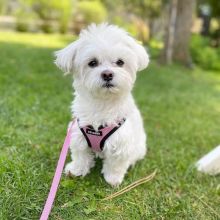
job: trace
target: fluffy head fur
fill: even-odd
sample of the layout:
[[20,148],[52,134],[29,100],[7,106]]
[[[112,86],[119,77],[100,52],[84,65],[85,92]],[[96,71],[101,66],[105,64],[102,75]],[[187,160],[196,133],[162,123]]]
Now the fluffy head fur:
[[[96,97],[103,97],[103,95],[123,94],[131,91],[136,77],[136,72],[141,70],[147,67],[149,60],[148,56],[144,48],[126,32],[116,26],[111,25],[105,24],[97,25],[93,24],[81,32],[79,39],[69,45],[63,49],[56,52],[56,58],[55,62],[57,66],[65,72],[69,73],[74,72],[74,86],[77,91],[85,95],[91,94]],[[110,71],[113,75],[113,79],[110,86],[105,86],[106,82],[102,78],[102,73],[105,71]],[[89,63],[94,60],[97,62],[97,66],[93,67],[89,66]],[[117,65],[117,60],[123,61],[123,66]]]
[[135,40],[124,31],[116,26],[105,24],[97,25],[93,24],[81,32],[79,39],[69,45],[63,49],[56,52],[56,58],[55,63],[65,72],[74,73],[74,80],[75,98],[72,105],[73,116],[79,119],[80,126],[91,125],[96,129],[101,125],[112,125],[122,118],[126,118],[125,123],[113,134],[106,140],[104,148],[101,153],[95,153],[89,148],[87,143],[78,126],[74,127],[72,133],[72,141],[70,147],[73,161],[66,166],[65,172],[77,176],[85,176],[94,165],[94,158],[95,154],[103,159],[103,167],[102,172],[106,181],[113,186],[120,185],[129,166],[134,165],[136,161],[142,159],[146,153],[146,138],[140,113],[136,106],[131,93],[132,88],[136,78],[136,72],[141,70],[147,67],[149,60],[148,56],[144,48]]

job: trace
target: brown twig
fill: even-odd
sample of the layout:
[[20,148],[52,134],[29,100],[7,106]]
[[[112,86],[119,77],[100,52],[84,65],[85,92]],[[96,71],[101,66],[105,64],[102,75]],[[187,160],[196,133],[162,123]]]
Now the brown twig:
[[147,176],[136,181],[120,190],[108,196],[101,200],[104,201],[109,200],[114,198],[125,193],[126,192],[127,192],[136,187],[151,180],[155,177],[157,171],[156,169],[153,173]]

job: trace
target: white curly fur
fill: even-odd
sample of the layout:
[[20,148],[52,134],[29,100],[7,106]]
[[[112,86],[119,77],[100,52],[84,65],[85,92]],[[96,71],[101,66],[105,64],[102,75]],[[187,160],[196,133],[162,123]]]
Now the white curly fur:
[[[131,93],[136,77],[136,72],[141,70],[147,67],[149,60],[148,55],[143,47],[126,32],[116,26],[104,23],[99,25],[92,24],[86,29],[82,31],[78,40],[72,43],[63,49],[56,52],[55,64],[65,72],[74,73],[74,79],[73,86],[75,90],[75,98],[72,104],[72,113],[75,117],[80,119],[80,126],[92,125],[96,129],[101,125],[110,125],[115,123],[122,118],[126,118],[125,123],[114,133],[105,142],[104,150],[100,153],[94,153],[87,145],[86,140],[77,126],[73,129],[72,136],[71,150],[72,162],[66,166],[65,172],[77,176],[85,176],[95,164],[94,157],[97,156],[103,158],[103,165],[102,172],[106,181],[113,186],[119,185],[123,180],[129,166],[134,165],[137,160],[143,159],[146,153],[146,137],[140,112],[136,106]],[[109,88],[103,87],[104,81],[101,76],[102,72],[107,70],[114,73],[113,80],[111,81],[114,86]],[[98,62],[98,66],[91,68],[88,64],[94,57]],[[115,63],[119,59],[124,60],[124,65],[120,67]]]

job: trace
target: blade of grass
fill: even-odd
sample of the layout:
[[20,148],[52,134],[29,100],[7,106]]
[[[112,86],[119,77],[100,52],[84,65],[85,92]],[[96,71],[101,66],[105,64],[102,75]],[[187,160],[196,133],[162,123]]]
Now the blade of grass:
[[215,210],[209,205],[195,194],[193,193],[192,193],[195,198],[197,199],[204,205],[208,208],[209,208],[212,213],[215,214],[220,220],[220,213],[217,213],[216,210]]

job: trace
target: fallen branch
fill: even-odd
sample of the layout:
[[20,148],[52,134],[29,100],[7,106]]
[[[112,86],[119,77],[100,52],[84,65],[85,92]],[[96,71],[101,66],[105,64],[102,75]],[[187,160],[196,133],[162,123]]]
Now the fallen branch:
[[156,169],[153,173],[147,176],[136,181],[122,189],[108,196],[101,200],[104,201],[109,200],[119,196],[120,195],[125,194],[123,193],[127,192],[136,187],[151,180],[155,177],[157,171]]

